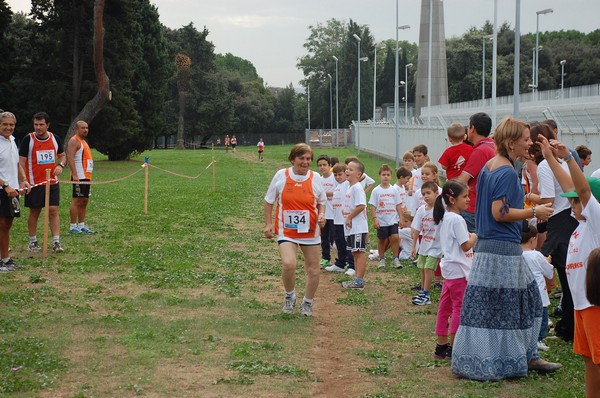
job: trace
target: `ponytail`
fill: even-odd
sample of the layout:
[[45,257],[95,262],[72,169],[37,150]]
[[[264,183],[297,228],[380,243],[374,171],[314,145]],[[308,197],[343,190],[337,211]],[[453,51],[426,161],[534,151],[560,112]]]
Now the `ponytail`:
[[433,218],[436,225],[440,223],[440,222],[443,218],[446,210],[442,201],[443,199],[443,195],[438,195],[438,196],[435,201],[433,209]]
[[468,186],[463,183],[453,179],[447,181],[444,185],[442,189],[442,193],[437,197],[435,202],[433,212],[433,216],[435,224],[439,224],[439,222],[443,219],[446,209],[444,207],[450,205],[450,198],[457,198],[464,190],[468,190]]

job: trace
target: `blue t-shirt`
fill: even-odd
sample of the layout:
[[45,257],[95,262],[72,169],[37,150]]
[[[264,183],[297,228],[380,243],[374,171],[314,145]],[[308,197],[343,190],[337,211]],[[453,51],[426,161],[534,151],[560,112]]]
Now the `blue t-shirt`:
[[479,239],[492,239],[520,243],[522,234],[522,222],[497,222],[492,215],[492,202],[498,200],[503,201],[503,210],[522,209],[524,204],[524,192],[517,175],[516,171],[510,166],[502,166],[490,172],[486,164],[479,174],[477,186],[476,219],[477,234]]

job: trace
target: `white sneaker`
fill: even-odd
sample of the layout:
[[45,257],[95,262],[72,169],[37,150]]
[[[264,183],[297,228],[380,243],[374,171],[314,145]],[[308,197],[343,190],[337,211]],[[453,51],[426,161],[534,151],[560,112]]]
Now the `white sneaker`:
[[288,296],[287,293],[284,297],[284,304],[282,308],[282,311],[287,314],[291,314],[293,313],[295,309],[296,299],[296,295]]
[[543,341],[539,341],[538,340],[537,345],[538,350],[544,351],[548,351],[550,349]]
[[355,269],[351,268],[348,268],[345,273],[345,275],[352,276],[354,276],[356,274]]
[[398,269],[402,269],[403,267],[399,259],[396,257],[397,258],[393,258],[392,262],[392,266]]
[[385,259],[380,259],[377,267],[380,268],[384,268],[386,265],[386,259],[384,258]]
[[380,260],[378,253],[372,253],[368,255],[368,259],[373,261],[377,261]]
[[344,268],[339,267],[335,264],[330,266],[325,267],[325,270],[329,272],[337,272],[341,273],[344,272]]

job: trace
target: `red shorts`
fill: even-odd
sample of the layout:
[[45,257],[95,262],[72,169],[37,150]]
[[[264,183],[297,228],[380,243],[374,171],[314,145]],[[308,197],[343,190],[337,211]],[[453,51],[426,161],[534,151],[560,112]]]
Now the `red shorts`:
[[594,364],[600,365],[600,306],[592,306],[583,310],[576,310],[574,315],[575,319],[574,344],[573,349],[574,353],[592,358]]

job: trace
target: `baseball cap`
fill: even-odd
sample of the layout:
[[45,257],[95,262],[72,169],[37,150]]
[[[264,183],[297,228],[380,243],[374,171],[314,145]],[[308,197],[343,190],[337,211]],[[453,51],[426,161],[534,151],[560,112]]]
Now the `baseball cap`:
[[[597,178],[587,177],[587,180],[590,186],[591,190],[592,193],[595,198],[600,201],[600,178]],[[574,198],[578,197],[578,193],[574,190],[569,192],[563,193],[561,193],[560,196],[568,198]]]

